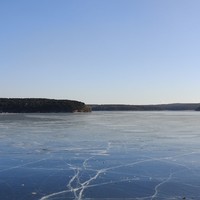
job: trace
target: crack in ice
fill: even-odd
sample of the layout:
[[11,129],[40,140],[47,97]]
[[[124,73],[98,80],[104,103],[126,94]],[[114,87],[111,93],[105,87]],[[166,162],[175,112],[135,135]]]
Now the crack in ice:
[[[84,193],[87,188],[97,187],[103,185],[109,184],[115,182],[107,182],[96,184],[90,184],[99,177],[102,173],[106,173],[106,172],[124,167],[134,166],[137,165],[148,162],[157,161],[167,162],[171,163],[170,160],[176,158],[185,156],[193,154],[198,152],[191,152],[193,153],[183,154],[179,154],[177,155],[160,158],[154,158],[150,157],[147,159],[140,160],[130,163],[123,164],[106,168],[98,169],[100,170],[95,170],[91,168],[88,166],[88,162],[96,156],[89,156],[91,157],[85,159],[82,163],[82,167],[79,167],[68,164],[73,171],[74,169],[74,176],[72,176],[67,185],[68,190],[64,190],[59,192],[53,193],[43,197],[39,200],[48,200],[53,198],[59,195],[72,192],[74,197],[74,200],[82,200],[84,197]],[[158,184],[156,185],[154,189],[155,191],[153,195],[147,197],[135,198],[133,199],[149,199],[153,200],[158,196],[159,190],[160,187],[171,180],[174,174],[178,173],[179,171],[177,172],[171,172],[168,177]],[[80,176],[82,171],[87,171],[85,170],[95,171],[95,173],[93,176],[89,177],[89,179],[83,182],[80,181]],[[187,169],[187,171],[191,169],[182,164],[178,163],[173,163],[175,164],[183,167]],[[104,151],[108,153],[111,146],[111,142],[110,144],[109,142],[107,147]],[[135,181],[136,179],[132,178],[134,179],[131,179],[121,180],[121,182],[126,181]],[[120,181],[115,181],[118,182]],[[75,186],[72,185],[74,184]]]

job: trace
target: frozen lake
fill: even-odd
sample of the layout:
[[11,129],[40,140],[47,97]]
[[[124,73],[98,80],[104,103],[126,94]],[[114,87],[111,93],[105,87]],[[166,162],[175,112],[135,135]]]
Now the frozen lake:
[[114,200],[118,199],[129,200],[146,200],[169,199],[173,200],[182,199],[200,199],[200,112],[166,112],[100,112],[84,113],[62,114],[0,114],[0,200],[90,200],[94,199],[101,200]]

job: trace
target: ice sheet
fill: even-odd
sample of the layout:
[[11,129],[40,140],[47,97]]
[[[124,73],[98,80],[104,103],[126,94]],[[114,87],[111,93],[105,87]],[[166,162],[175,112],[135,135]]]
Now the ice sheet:
[[57,200],[72,199],[76,200],[89,199],[105,200],[126,199],[154,200],[159,199],[200,199],[200,151],[199,147],[200,143],[200,113],[196,112],[94,112],[90,113],[56,114],[0,114],[0,199],[7,200]]

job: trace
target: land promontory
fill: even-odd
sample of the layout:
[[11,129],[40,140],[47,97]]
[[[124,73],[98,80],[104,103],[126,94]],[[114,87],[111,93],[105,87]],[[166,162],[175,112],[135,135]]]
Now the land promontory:
[[35,98],[0,98],[0,113],[50,113],[50,112],[54,113],[67,112],[90,112],[91,110],[89,106],[85,105],[85,103],[77,101],[71,100],[57,100],[53,99]]

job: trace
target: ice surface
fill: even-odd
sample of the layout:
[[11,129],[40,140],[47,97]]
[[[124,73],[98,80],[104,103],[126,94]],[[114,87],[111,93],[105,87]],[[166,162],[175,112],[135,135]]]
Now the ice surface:
[[169,199],[200,199],[200,112],[93,112],[91,113],[55,114],[0,114],[0,199],[5,200],[90,200],[95,199],[100,200],[131,199],[146,200]]

